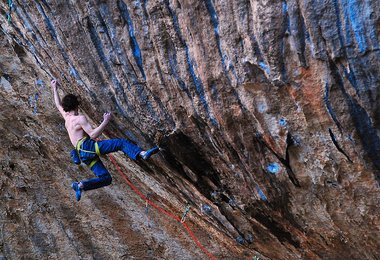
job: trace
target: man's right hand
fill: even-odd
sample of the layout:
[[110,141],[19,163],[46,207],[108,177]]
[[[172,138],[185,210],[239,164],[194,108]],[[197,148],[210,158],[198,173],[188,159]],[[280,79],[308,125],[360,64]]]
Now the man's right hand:
[[104,113],[103,118],[104,118],[104,122],[108,123],[112,118],[112,114],[108,112],[106,113]]

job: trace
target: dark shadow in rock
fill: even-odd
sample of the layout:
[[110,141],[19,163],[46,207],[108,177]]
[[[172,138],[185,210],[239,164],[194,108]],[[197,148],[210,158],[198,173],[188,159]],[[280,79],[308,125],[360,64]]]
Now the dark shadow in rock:
[[[193,143],[191,139],[182,132],[176,132],[164,139],[161,145],[164,149],[163,155],[168,164],[185,178],[194,184],[197,189],[207,198],[211,200],[211,191],[221,186],[219,176],[214,170],[212,166],[205,158],[205,156],[199,153],[200,150],[195,143]],[[196,174],[195,179],[190,173]]]

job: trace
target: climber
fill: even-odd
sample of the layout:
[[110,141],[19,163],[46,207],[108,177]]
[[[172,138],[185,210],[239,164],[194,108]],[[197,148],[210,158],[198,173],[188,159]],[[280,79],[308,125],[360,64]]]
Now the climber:
[[159,147],[155,147],[147,151],[143,151],[141,148],[125,139],[114,139],[98,141],[93,140],[100,136],[112,117],[111,113],[104,113],[103,117],[103,121],[97,128],[92,128],[86,117],[78,112],[79,102],[78,97],[72,94],[67,94],[61,101],[57,89],[58,82],[52,79],[51,83],[55,104],[65,121],[65,126],[69,135],[71,142],[75,148],[71,153],[73,161],[77,164],[84,163],[89,166],[97,177],[92,179],[79,182],[73,182],[72,187],[75,192],[77,202],[81,199],[82,192],[103,187],[111,184],[112,177],[99,158],[100,155],[106,154],[118,151],[123,151],[129,157],[134,160],[141,158],[145,160],[149,159],[155,153],[159,152]]

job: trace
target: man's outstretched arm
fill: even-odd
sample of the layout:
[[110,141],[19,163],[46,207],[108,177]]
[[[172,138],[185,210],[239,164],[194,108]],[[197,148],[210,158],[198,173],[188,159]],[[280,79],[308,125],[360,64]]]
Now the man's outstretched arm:
[[54,97],[54,101],[56,106],[63,117],[65,114],[65,113],[63,109],[61,104],[61,100],[58,93],[57,88],[57,82],[56,80],[52,80],[51,83],[52,88]]
[[84,116],[81,118],[80,123],[83,130],[89,135],[91,139],[95,139],[99,137],[102,133],[109,122],[111,120],[112,116],[110,113],[104,113],[103,118],[104,118],[103,121],[97,128],[93,129],[89,123],[86,117]]

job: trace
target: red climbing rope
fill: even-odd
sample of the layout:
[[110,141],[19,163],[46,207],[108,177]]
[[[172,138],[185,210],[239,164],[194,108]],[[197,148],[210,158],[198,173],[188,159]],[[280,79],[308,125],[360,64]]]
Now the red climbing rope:
[[121,170],[119,166],[116,162],[112,155],[109,154],[108,156],[117,169],[119,173],[127,183],[140,197],[151,205],[158,210],[175,220],[182,224],[192,239],[204,253],[208,255],[211,259],[216,260],[216,257],[211,253],[206,250],[198,240],[190,229],[185,222],[182,222],[180,218],[165,210],[151,201],[138,190],[131,182],[128,178]]

